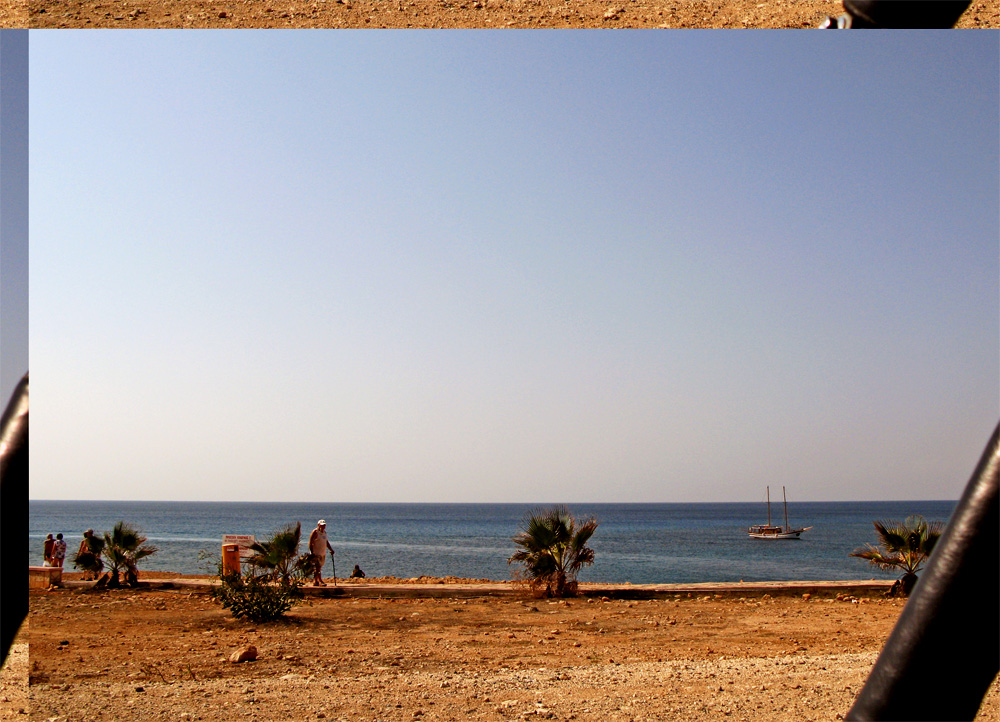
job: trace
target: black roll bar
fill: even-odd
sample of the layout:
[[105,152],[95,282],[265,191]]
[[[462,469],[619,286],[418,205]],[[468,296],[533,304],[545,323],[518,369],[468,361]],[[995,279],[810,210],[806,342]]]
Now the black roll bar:
[[27,555],[28,467],[28,374],[24,375],[16,388],[0,420],[0,510],[3,516],[0,525],[0,549],[2,553],[0,569],[0,638],[0,664],[5,660],[15,637],[28,611],[28,599],[23,564]]
[[843,0],[843,6],[846,12],[843,16],[829,18],[820,26],[825,29],[919,29],[952,28],[963,13],[971,4],[971,0]]
[[1000,667],[1000,515],[998,484],[1000,473],[1000,428],[998,424],[961,498],[867,680],[844,719],[849,720],[905,720],[914,721],[972,720]]

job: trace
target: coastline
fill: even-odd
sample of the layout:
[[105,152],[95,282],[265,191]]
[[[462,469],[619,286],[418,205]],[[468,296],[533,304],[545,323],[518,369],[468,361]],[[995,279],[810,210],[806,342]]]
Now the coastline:
[[[404,579],[424,576],[478,578],[501,581],[512,577],[507,558],[515,549],[512,540],[528,504],[398,504],[83,502],[32,502],[29,564],[40,564],[44,534],[58,531],[67,534],[74,549],[84,528],[109,529],[119,518],[134,522],[159,550],[140,565],[141,575],[153,570],[195,575],[215,573],[224,533],[265,535],[287,523],[300,522],[305,531],[321,517],[330,520],[338,575],[342,579],[357,564],[372,577],[391,575]],[[599,517],[602,526],[593,540],[597,562],[579,575],[583,583],[689,583],[762,580],[805,580],[892,579],[848,553],[874,538],[873,519],[902,517],[916,512],[930,519],[947,519],[956,501],[925,500],[916,502],[801,502],[795,506],[795,519],[815,527],[800,539],[775,545],[747,538],[747,525],[767,519],[762,503],[580,504],[572,508],[581,515]],[[323,575],[334,574],[328,558]]]
[[[877,598],[889,591],[892,581],[870,579],[862,580],[730,582],[645,584],[580,582],[579,597],[606,597],[614,599],[650,599],[708,595],[718,598],[732,597],[793,596],[827,597],[850,596]],[[516,596],[532,596],[526,586],[517,581],[423,576],[406,579],[392,576],[357,579],[324,577],[325,587],[305,585],[300,588],[305,596],[400,597],[464,597],[509,595]],[[139,589],[181,589],[191,592],[206,593],[219,584],[218,576],[202,574],[194,575],[160,571],[139,573]],[[87,591],[95,587],[96,582],[83,580],[82,573],[63,573],[63,589]]]

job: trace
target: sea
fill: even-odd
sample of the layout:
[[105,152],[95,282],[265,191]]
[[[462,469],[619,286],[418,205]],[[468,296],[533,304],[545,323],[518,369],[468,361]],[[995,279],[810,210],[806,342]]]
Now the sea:
[[[86,529],[109,531],[119,519],[138,527],[157,551],[140,562],[140,579],[142,570],[200,574],[216,574],[223,534],[251,534],[262,540],[289,524],[301,523],[303,552],[310,532],[322,517],[335,555],[323,575],[348,576],[356,564],[370,577],[452,576],[496,580],[511,580],[513,568],[506,561],[516,548],[512,540],[528,511],[549,506],[532,504],[422,504],[87,501],[29,501],[29,564],[40,565],[45,534],[63,532],[71,559]],[[880,571],[849,553],[877,540],[872,521],[920,514],[929,521],[947,522],[958,501],[869,501],[861,502],[801,502],[788,505],[791,526],[812,526],[799,540],[757,540],[747,537],[747,527],[768,521],[764,503],[697,503],[565,504],[575,518],[595,517],[600,522],[590,544],[596,554],[594,564],[581,570],[579,581],[634,584],[801,580],[894,579],[897,575]],[[781,504],[771,504],[774,523],[783,521]]]

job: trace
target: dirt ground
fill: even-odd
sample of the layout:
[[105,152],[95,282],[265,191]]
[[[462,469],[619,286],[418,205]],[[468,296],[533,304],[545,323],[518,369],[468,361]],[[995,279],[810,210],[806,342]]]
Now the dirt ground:
[[[295,606],[285,622],[260,625],[234,619],[204,594],[178,589],[97,591],[63,590],[31,592],[29,622],[21,637],[30,640],[29,685],[5,672],[3,718],[68,722],[76,720],[456,720],[834,720],[847,712],[902,608],[900,600],[765,595],[721,598],[712,595],[643,600],[595,598],[552,601],[526,596],[460,598],[314,598]],[[1000,719],[1000,687],[995,680],[977,719]],[[258,649],[257,661],[232,663],[229,655],[250,643]]]
[[28,672],[29,666],[28,635],[26,627],[22,627],[21,631],[12,646],[0,672],[0,719],[25,719],[29,709],[28,696]]
[[[0,23],[4,27],[61,28],[426,28],[816,28],[827,16],[843,14],[842,0],[20,0],[0,2]],[[1000,28],[1000,6],[992,0],[976,0],[960,19],[958,28]]]

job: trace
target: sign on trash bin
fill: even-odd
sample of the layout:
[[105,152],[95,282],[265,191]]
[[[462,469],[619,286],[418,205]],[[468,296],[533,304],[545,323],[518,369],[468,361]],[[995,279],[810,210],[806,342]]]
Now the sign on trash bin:
[[256,541],[254,535],[223,535],[222,544],[222,566],[223,574],[239,574],[241,563],[253,554],[249,547]]
[[254,553],[249,549],[250,545],[256,543],[256,539],[254,535],[234,535],[228,534],[222,536],[222,542],[223,546],[235,544],[239,546],[239,554],[241,561],[244,561]]

